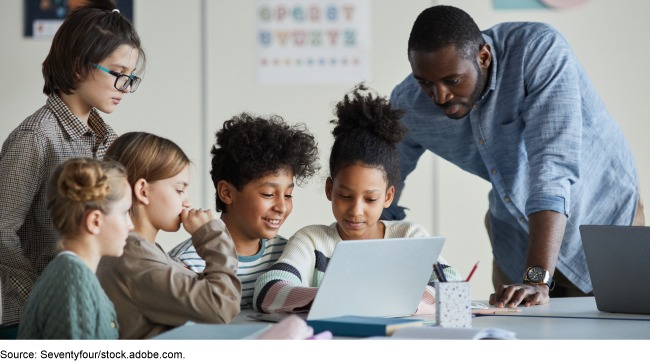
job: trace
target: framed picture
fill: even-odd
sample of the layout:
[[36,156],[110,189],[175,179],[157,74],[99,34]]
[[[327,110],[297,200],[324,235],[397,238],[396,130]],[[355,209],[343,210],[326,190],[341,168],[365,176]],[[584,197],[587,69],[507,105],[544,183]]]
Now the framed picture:
[[[24,0],[24,37],[30,37],[44,39],[52,39],[68,14],[77,7],[83,5],[84,0]],[[133,0],[116,0],[115,2],[122,15],[133,22]]]

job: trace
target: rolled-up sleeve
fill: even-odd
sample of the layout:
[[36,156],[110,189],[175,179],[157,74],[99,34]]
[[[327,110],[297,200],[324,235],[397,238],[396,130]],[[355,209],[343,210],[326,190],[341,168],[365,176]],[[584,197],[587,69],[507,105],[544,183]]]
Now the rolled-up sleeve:
[[530,43],[527,49],[524,74],[526,93],[523,114],[525,124],[524,139],[529,165],[530,188],[525,210],[526,216],[545,209],[568,215],[570,214],[570,187],[580,178],[580,166],[583,117],[581,107],[580,79],[578,73],[579,65],[568,44],[562,35],[553,30],[542,35]]

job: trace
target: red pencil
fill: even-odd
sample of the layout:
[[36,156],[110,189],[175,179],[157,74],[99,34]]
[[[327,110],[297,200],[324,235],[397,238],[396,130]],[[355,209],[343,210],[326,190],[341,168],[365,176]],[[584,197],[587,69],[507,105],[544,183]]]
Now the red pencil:
[[469,281],[477,268],[478,265],[480,261],[478,261],[475,265],[471,272],[470,273],[466,281],[469,282]]

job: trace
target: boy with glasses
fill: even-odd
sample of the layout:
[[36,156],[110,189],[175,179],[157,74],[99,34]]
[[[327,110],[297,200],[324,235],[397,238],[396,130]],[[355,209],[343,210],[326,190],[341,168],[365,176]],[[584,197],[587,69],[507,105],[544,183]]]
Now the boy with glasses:
[[94,0],[73,11],[66,19],[55,35],[48,55],[43,64],[44,92],[48,97],[46,105],[22,122],[5,140],[0,153],[0,275],[2,286],[2,324],[19,322],[23,306],[36,280],[55,255],[58,234],[47,211],[45,196],[45,183],[58,164],[71,157],[89,157],[100,159],[117,136],[113,129],[104,122],[97,111],[112,113],[126,93],[135,91],[141,79],[132,75],[138,63],[145,62],[139,36],[130,22],[120,14],[112,0]]

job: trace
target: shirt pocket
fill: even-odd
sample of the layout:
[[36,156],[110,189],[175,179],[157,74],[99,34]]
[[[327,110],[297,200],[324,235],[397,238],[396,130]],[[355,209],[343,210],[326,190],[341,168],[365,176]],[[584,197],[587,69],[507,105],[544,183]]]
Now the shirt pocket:
[[525,125],[523,113],[513,120],[505,123],[501,123],[499,127],[500,131],[501,147],[505,149],[509,155],[509,157],[518,159],[522,156],[526,156],[526,151],[524,141],[524,133]]

